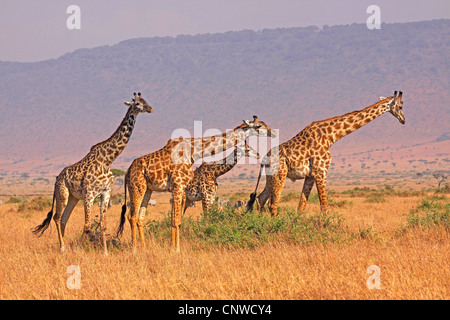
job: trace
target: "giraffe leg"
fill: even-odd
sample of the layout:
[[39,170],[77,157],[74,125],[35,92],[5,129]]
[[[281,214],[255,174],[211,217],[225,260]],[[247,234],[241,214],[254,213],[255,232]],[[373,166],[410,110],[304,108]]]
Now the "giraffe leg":
[[105,191],[101,193],[100,215],[100,226],[102,239],[102,243],[105,256],[106,255],[108,255],[106,237],[106,217],[107,209],[110,197],[111,190],[109,186]]
[[65,228],[68,220],[73,210],[79,201],[80,200],[71,195],[69,195],[68,201],[66,206],[62,214],[61,221],[61,231],[63,238],[65,233]]
[[298,206],[297,211],[297,213],[301,212],[305,210],[310,193],[312,188],[314,184],[314,178],[313,178],[310,176],[306,176],[305,179],[303,187]]
[[326,178],[324,177],[318,177],[320,178],[316,178],[316,185],[319,196],[321,210],[323,213],[327,213],[328,209],[328,205],[326,191]]
[[215,194],[207,193],[202,196],[202,204],[203,214],[207,214],[211,209],[214,202],[215,196]]
[[328,150],[327,152],[321,155],[319,159],[314,159],[313,162],[318,164],[314,170],[313,168],[312,176],[315,180],[318,193],[320,202],[321,212],[326,214],[328,210],[328,204],[326,192],[326,181],[327,173],[329,166],[331,162],[331,156]]
[[91,223],[90,216],[91,218],[92,207],[95,197],[92,193],[86,193],[84,197],[84,199],[85,221],[83,231],[81,238],[81,240],[89,239],[89,236],[92,230],[91,229]]
[[216,184],[215,184],[213,180],[212,182],[205,182],[201,196],[202,200],[202,205],[203,213],[206,214],[210,211],[214,202],[216,194],[218,188]]
[[61,253],[65,251],[65,246],[63,238],[63,232],[61,228],[61,216],[63,211],[67,204],[69,197],[69,190],[63,185],[58,185],[57,188],[56,193],[55,214],[53,217],[57,230]]
[[287,175],[287,167],[285,163],[282,159],[280,159],[278,171],[272,176],[273,178],[271,182],[272,184],[272,193],[270,194],[270,198],[269,209],[272,217],[277,215],[277,208],[278,204],[281,194]]
[[262,212],[263,209],[265,204],[270,197],[273,191],[272,188],[272,184],[270,185],[268,184],[270,179],[269,176],[267,176],[266,185],[264,189],[257,198],[256,200],[257,206],[257,210],[258,212]]
[[172,206],[172,220],[171,225],[172,223],[171,238],[171,249],[176,252],[180,252],[180,243],[179,245],[180,237],[181,213],[181,208],[183,196],[184,188],[185,187],[175,186],[172,193],[172,197],[173,201]]
[[277,215],[277,209],[282,190],[284,186],[285,176],[284,179],[280,177],[273,189],[273,193],[271,194],[269,204],[269,209],[272,217]]
[[137,211],[140,210],[141,205],[143,202],[144,195],[146,190],[142,187],[135,186],[130,184],[129,190],[130,200],[130,212],[128,217],[131,229],[132,245],[132,252],[136,254],[137,236]]
[[146,247],[144,233],[144,221],[148,205],[149,202],[151,198],[152,192],[150,189],[147,189],[143,197],[143,199],[139,209],[139,214],[137,222],[137,225],[139,233],[139,237],[143,248],[145,248]]

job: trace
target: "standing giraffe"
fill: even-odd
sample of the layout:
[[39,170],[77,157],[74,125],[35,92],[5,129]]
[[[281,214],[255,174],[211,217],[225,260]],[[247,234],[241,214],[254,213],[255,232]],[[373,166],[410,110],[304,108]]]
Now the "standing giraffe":
[[[254,116],[254,121],[244,120],[242,124],[230,132],[206,138],[172,139],[161,149],[151,154],[135,159],[127,171],[125,178],[125,196],[126,198],[127,184],[130,197],[130,213],[128,217],[131,226],[133,251],[136,252],[136,230],[138,226],[141,243],[145,247],[143,228],[143,222],[147,206],[153,192],[172,192],[171,248],[179,252],[179,232],[181,221],[182,203],[185,196],[185,188],[194,176],[191,166],[196,160],[213,155],[230,148],[252,135],[276,137],[276,133],[271,128]],[[120,224],[117,233],[119,237],[122,233],[125,220],[126,204],[122,208]]]
[[85,222],[82,237],[88,236],[91,227],[90,216],[93,202],[96,197],[100,196],[101,201],[100,208],[100,224],[104,253],[107,254],[106,237],[106,212],[114,177],[110,169],[112,162],[118,157],[125,147],[128,142],[133,131],[137,115],[144,112],[150,113],[154,110],[141,96],[140,91],[131,102],[124,102],[125,105],[129,106],[127,113],[117,129],[110,138],[91,147],[90,152],[81,160],[74,164],[63,169],[56,179],[53,197],[52,208],[43,223],[36,227],[32,232],[39,236],[47,229],[50,223],[53,213],[54,206],[56,200],[56,209],[53,219],[56,225],[61,251],[65,249],[63,238],[66,224],[75,206],[79,200],[84,200],[85,218]]
[[[326,212],[328,208],[326,193],[326,183],[327,171],[331,162],[331,156],[329,150],[330,146],[340,139],[368,123],[383,114],[389,112],[398,119],[401,124],[406,123],[403,111],[402,92],[397,96],[397,90],[393,96],[386,98],[364,109],[320,121],[313,122],[294,137],[275,148],[279,148],[279,158],[271,154],[277,149],[272,149],[265,157],[262,162],[255,191],[251,195],[246,209],[252,210],[255,199],[260,212],[269,197],[269,209],[272,216],[277,215],[277,206],[286,177],[292,180],[305,179],[297,211],[300,212],[304,210],[311,190],[315,181],[319,197],[322,212]],[[256,194],[263,167],[270,168],[270,172],[266,177],[266,186],[256,199]]]
[[194,172],[194,176],[190,183],[187,186],[185,190],[186,196],[186,200],[183,213],[186,211],[190,204],[196,201],[201,201],[204,214],[210,210],[215,198],[218,187],[217,181],[216,179],[228,172],[237,164],[238,160],[244,156],[259,159],[259,154],[245,142],[244,147],[240,146],[236,146],[234,152],[224,159],[210,163],[202,163]]

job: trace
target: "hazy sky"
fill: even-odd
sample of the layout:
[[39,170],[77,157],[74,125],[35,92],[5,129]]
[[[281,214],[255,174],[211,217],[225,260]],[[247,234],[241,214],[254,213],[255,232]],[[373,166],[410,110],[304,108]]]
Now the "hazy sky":
[[[0,61],[38,61],[58,57],[65,53],[80,48],[114,44],[123,40],[140,37],[171,36],[186,34],[214,33],[247,29],[260,30],[266,28],[315,26],[365,23],[370,14],[366,13],[367,7],[374,4],[381,8],[381,22],[388,23],[450,18],[450,0],[255,0],[104,0],[2,0],[0,4]],[[66,11],[68,6],[73,4],[78,5],[81,11],[81,30],[69,30],[65,24],[70,15]]]

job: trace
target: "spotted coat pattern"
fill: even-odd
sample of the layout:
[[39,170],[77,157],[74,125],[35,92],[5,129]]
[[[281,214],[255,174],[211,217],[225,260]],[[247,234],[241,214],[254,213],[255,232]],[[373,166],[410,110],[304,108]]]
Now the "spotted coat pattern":
[[305,179],[297,210],[300,212],[304,210],[312,187],[316,183],[322,212],[326,212],[328,208],[326,193],[326,182],[327,172],[331,162],[330,146],[340,139],[363,126],[386,112],[391,112],[402,124],[406,123],[403,112],[402,92],[397,97],[397,90],[393,96],[386,98],[364,109],[339,116],[311,123],[294,137],[278,146],[278,150],[272,149],[263,159],[259,175],[261,176],[262,169],[266,169],[266,184],[264,190],[255,198],[257,192],[251,195],[247,208],[251,211],[254,199],[260,212],[268,199],[269,201],[269,209],[272,216],[277,215],[277,208],[286,177],[292,180]]
[[[244,120],[242,124],[231,131],[223,134],[205,138],[177,139],[170,139],[162,149],[134,160],[125,175],[125,194],[128,188],[130,199],[130,211],[128,218],[131,227],[133,252],[136,251],[137,232],[139,232],[142,246],[145,247],[143,224],[147,206],[153,192],[172,192],[171,249],[180,252],[179,241],[182,207],[185,196],[185,188],[194,176],[191,166],[196,160],[213,155],[231,148],[252,135],[265,136],[275,136],[276,134],[271,128],[254,116],[254,121]],[[118,230],[118,235],[122,234],[126,210],[126,206],[122,206],[121,222]]]
[[245,157],[243,156],[259,159],[259,154],[245,142],[244,146],[237,146],[232,154],[223,160],[210,163],[202,163],[194,172],[194,176],[190,183],[187,186],[185,190],[186,196],[186,200],[184,208],[184,213],[192,203],[196,201],[202,201],[202,208],[205,213],[210,210],[215,198],[218,187],[217,178],[232,170],[238,162],[240,158]]

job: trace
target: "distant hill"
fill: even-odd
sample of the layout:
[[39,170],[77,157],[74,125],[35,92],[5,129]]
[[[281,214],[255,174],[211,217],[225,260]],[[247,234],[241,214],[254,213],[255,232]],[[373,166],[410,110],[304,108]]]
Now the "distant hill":
[[391,95],[394,90],[403,90],[406,125],[402,125],[388,113],[338,142],[333,148],[337,152],[358,152],[378,148],[405,146],[447,139],[449,130],[450,19],[408,23],[383,24],[381,30],[369,30],[364,23],[320,28],[314,27],[232,32],[191,36],[165,37],[131,39],[114,45],[77,50],[55,59],[32,63],[0,62],[0,173],[18,171],[53,172],[84,157],[92,145],[109,137],[118,126],[126,111],[123,101],[129,99],[134,91],[140,91],[154,109],[154,113],[139,116],[131,141],[117,161],[119,167],[126,168],[134,157],[152,152],[163,146],[175,128],[185,128],[192,132],[195,120],[203,120],[203,128],[231,129],[255,114],[269,125],[280,130],[281,142],[290,138],[311,122],[363,108],[378,101],[379,97]]

